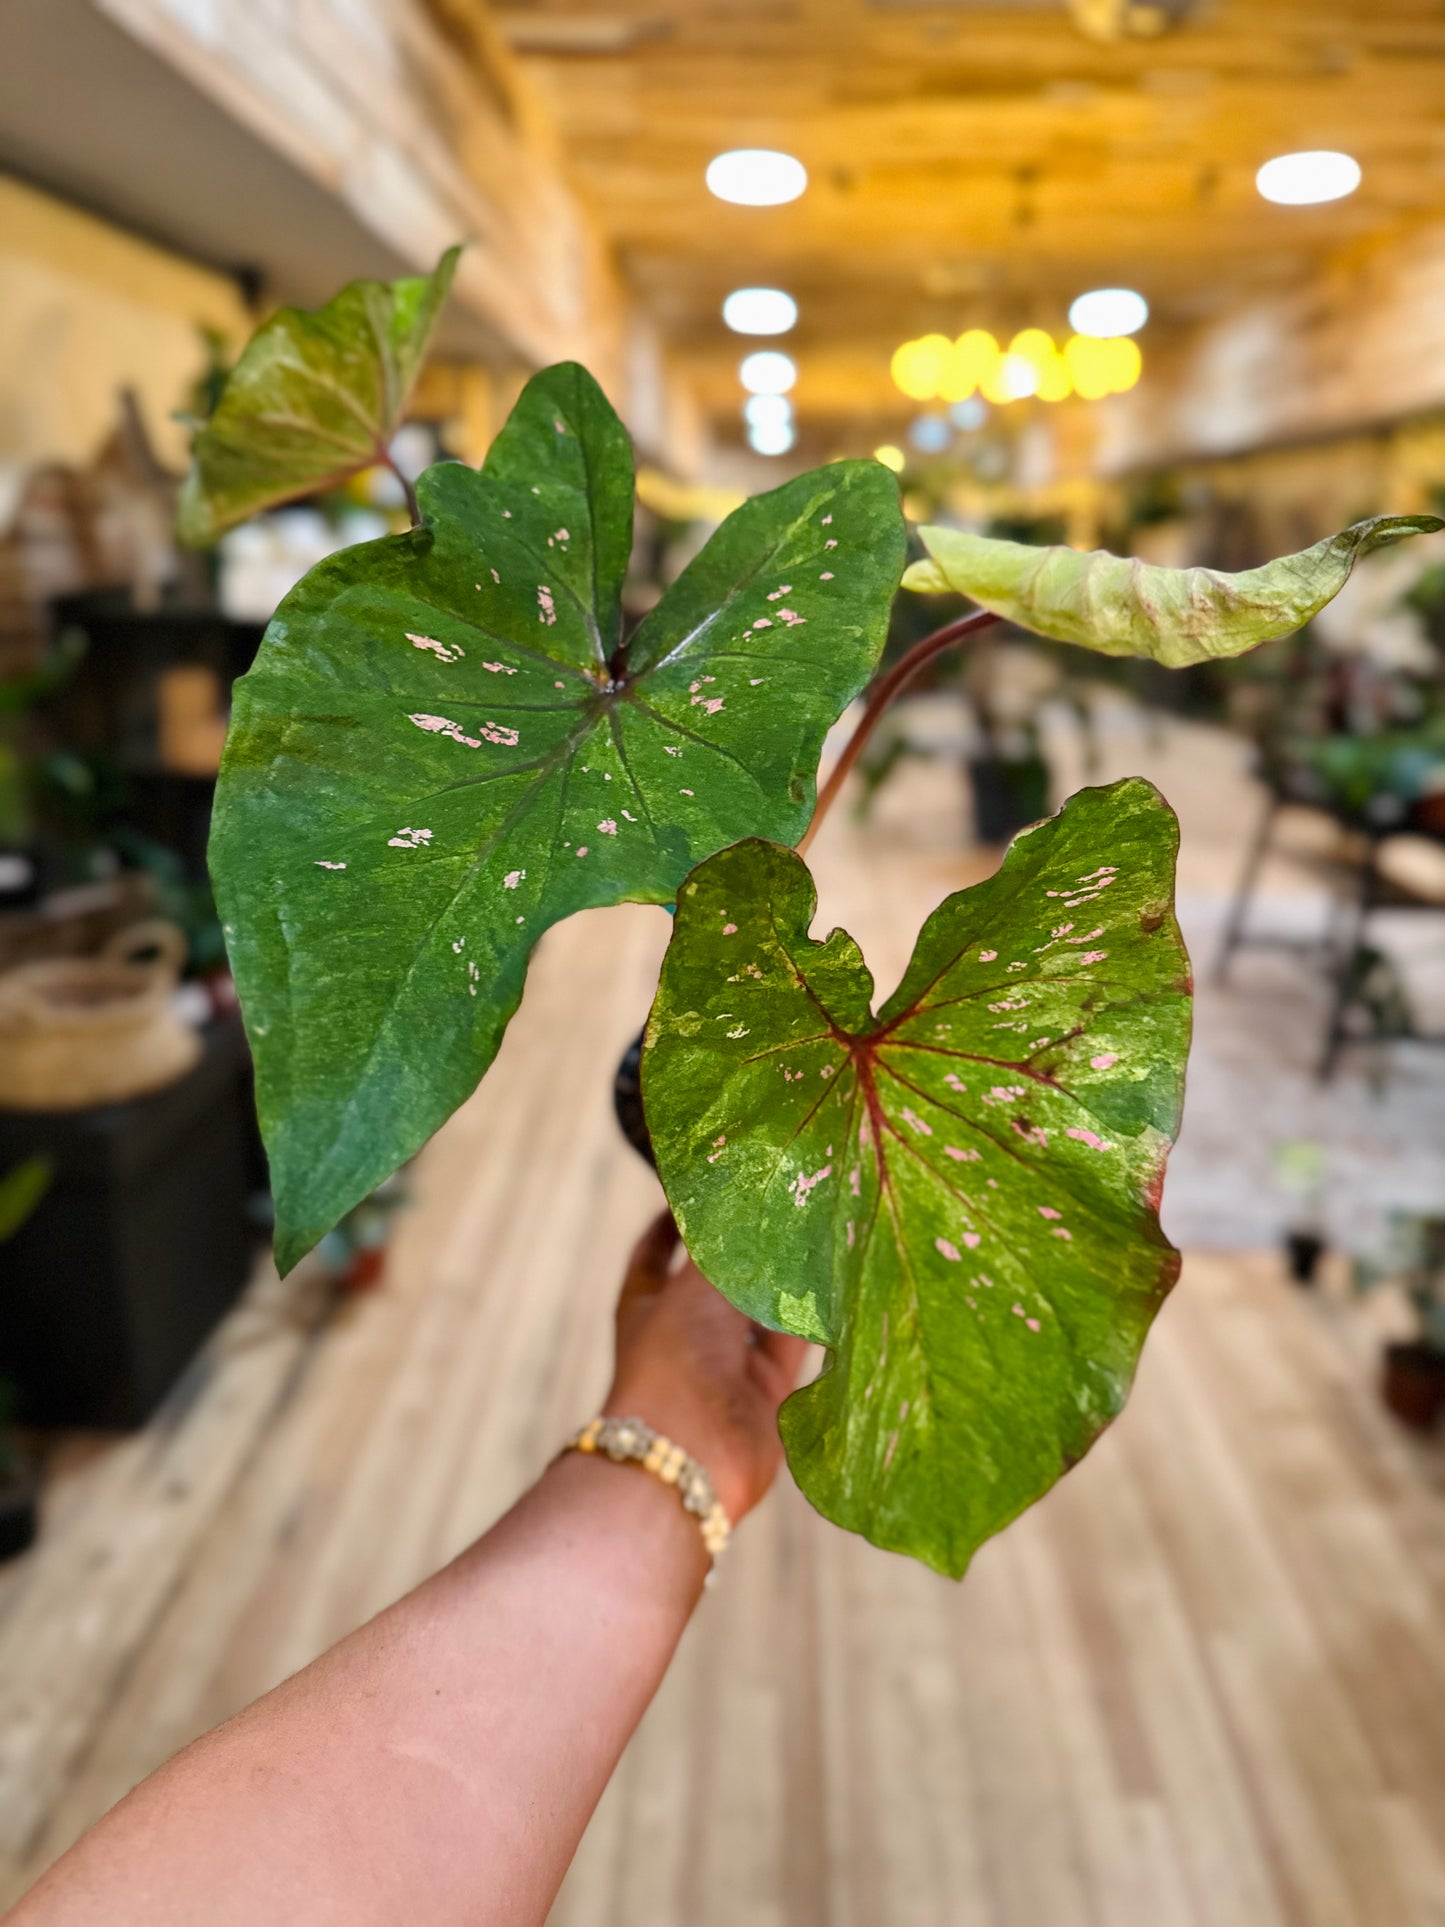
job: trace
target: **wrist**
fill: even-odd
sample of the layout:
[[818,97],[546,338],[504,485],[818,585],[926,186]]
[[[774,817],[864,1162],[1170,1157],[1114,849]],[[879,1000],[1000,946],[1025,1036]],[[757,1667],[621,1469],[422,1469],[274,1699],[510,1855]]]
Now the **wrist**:
[[684,1510],[676,1494],[635,1463],[614,1462],[605,1456],[567,1451],[547,1469],[543,1482],[577,1508],[606,1551],[607,1562],[620,1592],[631,1601],[643,1597],[669,1611],[677,1603],[689,1612],[703,1589],[711,1562],[695,1519]]
[[693,1401],[675,1401],[661,1388],[631,1388],[623,1383],[612,1388],[599,1410],[607,1418],[637,1417],[672,1441],[699,1464],[707,1474],[730,1524],[735,1526],[751,1507],[749,1471],[740,1461],[735,1444],[720,1429],[711,1425]]

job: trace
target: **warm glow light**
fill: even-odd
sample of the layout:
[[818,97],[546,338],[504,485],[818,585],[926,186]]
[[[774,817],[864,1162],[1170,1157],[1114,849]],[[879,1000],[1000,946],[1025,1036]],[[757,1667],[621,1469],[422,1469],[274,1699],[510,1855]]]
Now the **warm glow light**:
[[1328,150],[1309,150],[1279,156],[1262,165],[1256,175],[1257,190],[1266,200],[1283,205],[1312,205],[1340,199],[1355,191],[1363,177],[1359,163],[1347,153]]
[[[1043,328],[1027,328],[1015,335],[1005,352],[987,329],[969,329],[953,343],[936,333],[900,345],[891,362],[894,381],[910,398],[921,401],[940,400],[951,405],[955,426],[976,427],[984,420],[984,402],[1002,406],[1031,397],[1055,404],[1076,393],[1086,400],[1130,389],[1139,379],[1143,360],[1136,343],[1124,336],[1099,337],[1076,333],[1063,351]],[[931,428],[923,427],[925,441],[910,436],[924,452]],[[923,424],[938,418],[923,417]]]
[[1143,296],[1128,288],[1103,288],[1080,295],[1069,309],[1069,325],[1079,335],[1103,338],[1128,336],[1137,332],[1148,321],[1149,307]]
[[1038,388],[1039,372],[1034,362],[1021,355],[1009,353],[1002,357],[995,371],[983,387],[984,399],[1001,405],[1024,399],[1035,394]]
[[939,394],[954,347],[947,337],[940,334],[932,334],[902,344],[892,356],[891,371],[895,383],[906,396],[919,401],[931,400]]
[[1085,400],[1097,400],[1109,394],[1125,392],[1136,384],[1142,371],[1142,355],[1136,343],[1126,338],[1104,340],[1075,334],[1066,345],[1064,356],[1076,393]]
[[748,440],[754,451],[767,456],[777,456],[787,453],[793,446],[796,438],[794,428],[790,422],[754,424],[748,428]]
[[1002,350],[993,335],[984,329],[971,329],[960,335],[955,342],[939,393],[941,399],[951,404],[967,400],[985,386],[997,374]]
[[741,364],[738,376],[744,388],[754,395],[779,395],[787,393],[795,385],[797,374],[795,363],[789,356],[778,351],[764,350],[748,355]]
[[895,473],[901,473],[905,466],[906,459],[902,450],[891,444],[880,445],[873,452],[874,459]]
[[1111,392],[1124,393],[1136,385],[1142,373],[1142,355],[1138,346],[1132,339],[1120,338],[1103,343],[1110,355],[1106,364],[1110,379]]
[[751,395],[743,406],[743,415],[747,424],[752,427],[791,425],[793,417],[792,405],[785,395],[769,393]]
[[802,164],[790,154],[764,149],[740,149],[726,152],[715,157],[706,170],[706,184],[715,196],[730,203],[752,206],[780,205],[798,198],[806,189],[808,177]]
[[734,332],[749,335],[774,335],[788,332],[795,324],[798,312],[796,303],[790,295],[779,289],[755,287],[738,289],[729,294],[724,301],[722,311],[724,322]]

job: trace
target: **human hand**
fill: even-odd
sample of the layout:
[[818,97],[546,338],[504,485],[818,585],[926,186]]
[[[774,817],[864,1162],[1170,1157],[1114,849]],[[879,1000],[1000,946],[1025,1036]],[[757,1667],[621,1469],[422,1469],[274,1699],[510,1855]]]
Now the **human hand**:
[[781,1401],[795,1388],[807,1341],[761,1328],[723,1298],[682,1251],[671,1214],[662,1213],[642,1235],[632,1253],[617,1306],[615,1372],[603,1412],[613,1416],[637,1416],[674,1441],[706,1468],[729,1519],[735,1524],[766,1494],[783,1459],[776,1418]]

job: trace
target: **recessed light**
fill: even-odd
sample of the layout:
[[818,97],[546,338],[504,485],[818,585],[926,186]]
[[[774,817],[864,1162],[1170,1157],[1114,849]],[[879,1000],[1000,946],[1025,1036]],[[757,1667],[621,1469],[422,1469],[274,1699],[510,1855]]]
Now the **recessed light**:
[[795,324],[798,312],[796,303],[790,295],[779,289],[756,287],[735,290],[725,298],[722,309],[723,318],[727,326],[735,332],[747,335],[775,335],[788,332]]
[[779,151],[760,149],[737,149],[716,156],[707,167],[705,179],[708,187],[717,198],[739,205],[768,206],[791,202],[805,191],[808,181],[806,169],[795,157]]
[[1149,316],[1148,303],[1142,295],[1128,288],[1101,288],[1081,295],[1073,303],[1069,311],[1070,327],[1079,335],[1101,338],[1114,338],[1132,335],[1144,325]]
[[896,474],[902,472],[906,464],[906,459],[902,450],[895,445],[885,444],[874,449],[873,458]]
[[748,430],[748,440],[754,451],[767,456],[777,456],[787,453],[793,446],[796,438],[794,429],[790,422],[777,423],[762,423],[751,425]]
[[1361,166],[1351,155],[1334,150],[1309,150],[1279,156],[1262,165],[1256,175],[1257,189],[1266,200],[1283,205],[1314,205],[1340,199],[1355,191],[1362,179]]
[[744,388],[754,395],[785,395],[795,385],[797,374],[796,366],[789,356],[779,351],[764,350],[748,355],[741,364],[738,375]]
[[743,417],[748,424],[755,427],[768,425],[791,424],[793,417],[792,406],[786,395],[771,393],[750,395],[743,407]]

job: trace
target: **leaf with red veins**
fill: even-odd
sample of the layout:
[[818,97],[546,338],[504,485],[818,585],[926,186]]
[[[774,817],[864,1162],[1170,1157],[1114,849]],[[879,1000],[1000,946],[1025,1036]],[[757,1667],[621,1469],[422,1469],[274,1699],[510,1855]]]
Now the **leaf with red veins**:
[[[806,866],[791,851],[753,839],[710,857],[685,883],[646,1038],[642,1087],[659,1173],[691,1254],[724,1295],[757,1320],[829,1345],[829,1369],[784,1406],[780,1424],[795,1478],[826,1517],[957,1576],[980,1544],[1046,1491],[1122,1408],[1149,1324],[1177,1274],[1178,1258],[1157,1222],[1164,1161],[1177,1131],[1190,1026],[1188,962],[1172,908],[1178,825],[1151,785],[1134,780],[1079,793],[1058,816],[1017,838],[995,877],[947,899],[924,924],[902,984],[874,1015],[872,980],[856,943],[842,931],[809,937],[817,898]],[[1060,898],[1088,883],[1097,953],[1050,942]],[[720,1136],[728,1157],[707,1161]]]

